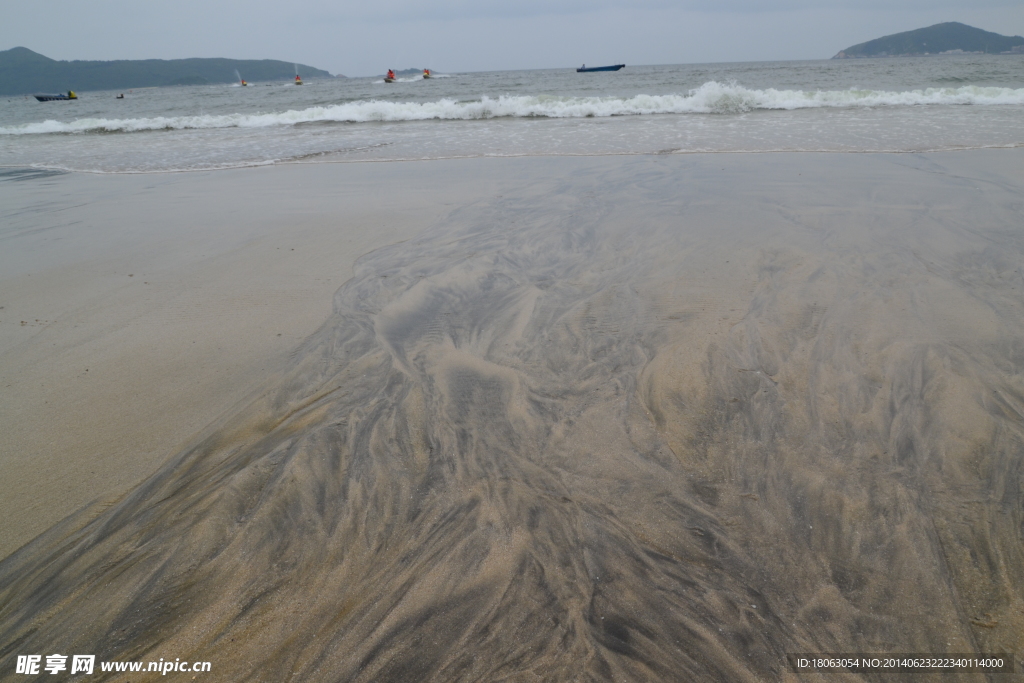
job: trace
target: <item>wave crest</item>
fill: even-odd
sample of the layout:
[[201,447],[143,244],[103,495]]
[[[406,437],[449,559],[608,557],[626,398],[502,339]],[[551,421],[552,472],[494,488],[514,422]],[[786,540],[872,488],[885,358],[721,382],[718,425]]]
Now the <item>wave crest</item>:
[[45,121],[0,128],[0,135],[61,134],[231,128],[258,128],[320,122],[350,123],[431,120],[464,120],[502,118],[575,118],[665,114],[732,114],[763,110],[931,105],[1024,105],[1024,88],[964,86],[953,88],[932,88],[899,92],[870,90],[808,91],[747,88],[737,84],[710,81],[687,93],[658,95],[641,94],[630,97],[560,97],[547,95],[483,97],[477,100],[462,101],[446,98],[428,102],[397,102],[382,100],[362,100],[341,104],[265,114],[240,114],[124,119],[83,118],[71,122]]

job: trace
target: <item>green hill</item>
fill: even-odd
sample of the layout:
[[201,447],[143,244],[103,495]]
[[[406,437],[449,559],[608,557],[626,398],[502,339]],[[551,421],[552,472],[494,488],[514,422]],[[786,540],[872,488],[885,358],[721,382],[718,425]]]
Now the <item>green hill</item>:
[[[171,60],[61,61],[53,60],[21,46],[0,52],[0,96],[47,92],[106,90],[118,90],[157,86],[234,82],[236,69],[248,82],[294,79],[296,66],[293,62],[270,60],[237,60],[218,58],[199,58]],[[298,72],[304,78],[331,78],[331,73],[299,63]]]
[[976,52],[995,54],[1021,51],[1024,47],[1024,36],[1006,36],[976,28],[957,22],[947,22],[928,27],[887,36],[852,46],[840,52],[832,59],[919,55],[933,55],[950,51]]

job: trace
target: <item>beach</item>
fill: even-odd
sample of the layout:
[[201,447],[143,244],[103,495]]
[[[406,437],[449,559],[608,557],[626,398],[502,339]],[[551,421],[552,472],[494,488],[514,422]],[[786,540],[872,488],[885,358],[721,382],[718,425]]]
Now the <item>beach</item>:
[[[4,556],[85,504],[105,502],[122,495],[219,416],[263,386],[281,368],[300,341],[315,331],[330,313],[332,293],[350,276],[354,259],[378,247],[407,239],[439,216],[445,202],[459,198],[458,191],[427,179],[403,193],[384,187],[416,169],[404,171],[370,165],[361,171],[358,186],[306,167],[259,169],[249,173],[118,175],[60,174],[14,169],[0,185],[5,226],[0,264],[0,371],[2,375],[0,447],[9,488],[0,502],[0,556]],[[456,174],[460,185],[473,182]]]
[[[922,153],[748,153],[572,156],[285,165],[206,172],[141,174],[26,174],[0,181],[4,247],[0,252],[0,450],[6,490],[0,501],[0,643],[0,680],[12,679],[16,654],[82,652],[104,660],[188,659],[212,662],[212,680],[818,680],[789,670],[786,653],[1019,653],[1024,653],[1024,231],[1024,150],[1016,148]],[[973,680],[977,673],[921,674],[919,680]]]

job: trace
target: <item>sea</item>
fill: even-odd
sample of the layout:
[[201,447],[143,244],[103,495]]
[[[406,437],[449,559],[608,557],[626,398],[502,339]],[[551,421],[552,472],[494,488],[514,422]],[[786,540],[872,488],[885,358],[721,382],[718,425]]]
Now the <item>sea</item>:
[[908,152],[1024,146],[1024,55],[965,55],[908,58],[628,66],[617,72],[576,73],[575,67],[523,71],[440,73],[428,80],[414,74],[389,84],[382,77],[309,79],[300,87],[286,81],[134,89],[122,91],[80,92],[78,101],[39,102],[29,95],[0,99],[0,165],[98,173],[144,173],[218,169],[276,164],[353,162],[544,155],[632,155],[747,152]]

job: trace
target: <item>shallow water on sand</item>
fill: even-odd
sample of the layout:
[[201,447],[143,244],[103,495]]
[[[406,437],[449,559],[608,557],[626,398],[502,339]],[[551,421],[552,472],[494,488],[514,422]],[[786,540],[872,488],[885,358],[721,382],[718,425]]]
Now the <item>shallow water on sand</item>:
[[187,658],[213,661],[218,680],[778,680],[788,652],[1024,652],[1024,341],[1024,235],[1020,232],[1021,154],[1005,151],[928,155],[790,155],[506,160],[508,193],[460,207],[418,239],[376,251],[360,260],[355,277],[337,292],[332,317],[299,349],[287,379],[255,404],[218,426],[117,505],[67,521],[0,564],[0,632],[2,672],[19,652],[95,652],[99,659]]

